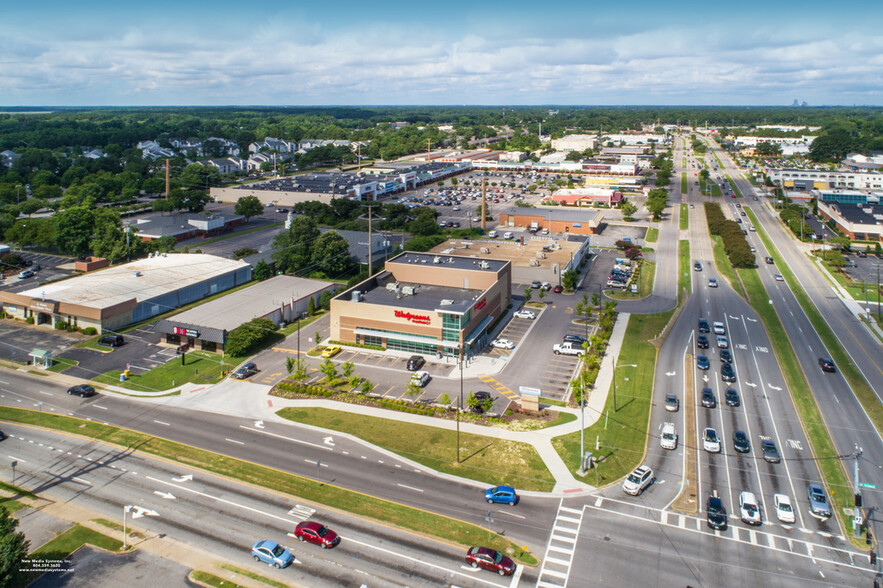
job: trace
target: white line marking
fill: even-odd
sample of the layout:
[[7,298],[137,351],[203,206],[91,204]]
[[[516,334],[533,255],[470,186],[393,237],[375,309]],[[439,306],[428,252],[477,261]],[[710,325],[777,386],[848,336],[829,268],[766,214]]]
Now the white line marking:
[[240,428],[265,435],[313,447],[323,449],[329,451],[333,451],[333,448],[325,445],[316,444],[301,440],[292,438],[285,436],[254,428],[243,425],[240,425]]
[[397,484],[397,486],[419,492],[423,493],[424,491],[425,490],[414,487],[402,484]]
[[245,443],[243,442],[228,438],[225,438],[226,441],[237,444],[241,445],[245,445]]
[[96,408],[104,410],[108,410],[108,408],[100,405],[95,404],[91,405]]
[[77,477],[73,477],[72,479],[79,482],[84,484],[91,485],[91,482],[88,481],[84,479]]
[[515,517],[520,519],[524,519],[527,517],[520,515],[516,514],[505,511],[496,511],[500,514],[506,514],[506,515]]
[[305,462],[310,463],[316,465],[318,462],[321,467],[329,467],[327,464],[308,459],[304,459]]
[[8,458],[21,463],[26,463],[26,461],[22,459],[15,457],[11,455],[8,455]]
[[170,426],[170,423],[165,422],[157,420],[153,420],[153,422],[158,424],[166,426]]

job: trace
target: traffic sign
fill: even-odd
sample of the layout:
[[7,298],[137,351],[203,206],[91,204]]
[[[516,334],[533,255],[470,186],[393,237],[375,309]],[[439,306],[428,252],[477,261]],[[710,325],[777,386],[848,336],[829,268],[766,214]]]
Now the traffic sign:
[[875,484],[865,483],[859,483],[860,488],[861,487],[873,489],[877,489],[877,487]]

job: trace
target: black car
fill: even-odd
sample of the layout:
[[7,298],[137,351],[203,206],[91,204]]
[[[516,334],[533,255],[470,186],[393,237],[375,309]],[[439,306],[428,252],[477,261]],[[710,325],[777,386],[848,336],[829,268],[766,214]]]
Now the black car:
[[578,335],[568,333],[563,336],[562,342],[570,342],[575,343],[581,346],[586,340],[582,337]]
[[721,367],[721,377],[722,381],[732,383],[736,381],[736,377],[735,372],[730,363],[723,363]]
[[831,359],[820,357],[818,359],[818,363],[822,371],[835,373],[836,369],[834,362]]
[[732,362],[732,355],[729,349],[720,349],[719,352],[719,356],[721,360],[721,361],[729,363]]
[[76,385],[68,388],[67,393],[70,395],[77,395],[84,398],[94,396],[96,393],[95,389],[91,386],[86,384],[82,384],[80,385]]
[[697,369],[704,370],[708,370],[710,366],[709,361],[707,357],[703,355],[697,356],[697,361],[696,365]]
[[763,440],[761,444],[762,452],[764,460],[771,463],[779,463],[781,459],[778,451],[776,446],[774,442],[770,440]]
[[735,430],[733,434],[733,438],[734,448],[736,452],[742,453],[746,453],[750,452],[750,443],[746,433],[740,430]]
[[700,318],[698,322],[698,329],[699,333],[709,333],[710,331],[709,325],[706,319],[702,318]]
[[707,524],[710,528],[718,530],[725,530],[727,527],[728,519],[726,510],[720,498],[713,496],[709,496],[706,509],[707,517]]
[[716,401],[715,397],[711,388],[706,387],[702,389],[701,403],[703,407],[712,408],[716,408]]
[[485,411],[485,407],[492,398],[489,392],[481,391],[473,393],[474,398],[478,401],[472,408],[471,406],[471,411],[476,414],[483,414]]
[[774,262],[773,258],[770,256],[766,256],[765,258],[765,262],[768,264],[773,264]]
[[3,431],[0,431],[0,441],[4,440],[8,437],[7,436]]
[[697,347],[701,349],[707,349],[709,346],[708,338],[704,335],[700,334],[697,338]]
[[726,403],[729,406],[737,407],[740,406],[740,399],[737,391],[731,388],[727,388],[725,395]]
[[425,364],[425,360],[422,356],[418,355],[413,355],[408,359],[406,367],[408,371],[414,371],[418,370]]
[[106,335],[102,335],[98,340],[98,345],[115,347],[123,345],[125,342],[123,336],[118,334],[108,334]]

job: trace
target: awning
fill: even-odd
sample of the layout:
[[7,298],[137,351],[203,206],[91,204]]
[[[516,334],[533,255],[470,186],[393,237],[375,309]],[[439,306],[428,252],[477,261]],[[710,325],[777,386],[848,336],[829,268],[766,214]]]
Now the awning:
[[384,338],[417,343],[440,345],[447,347],[459,347],[459,341],[441,341],[420,336],[386,332],[363,328],[355,328],[354,333],[358,335]]
[[488,315],[473,329],[465,339],[465,343],[470,346],[474,341],[485,333],[486,327],[494,321],[494,316]]

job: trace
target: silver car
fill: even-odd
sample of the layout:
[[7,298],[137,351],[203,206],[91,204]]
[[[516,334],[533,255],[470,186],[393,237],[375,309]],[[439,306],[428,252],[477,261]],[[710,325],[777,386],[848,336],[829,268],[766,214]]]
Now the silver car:
[[822,518],[828,518],[832,515],[830,507],[823,488],[819,484],[811,483],[807,487],[807,492],[811,513],[814,516]]

